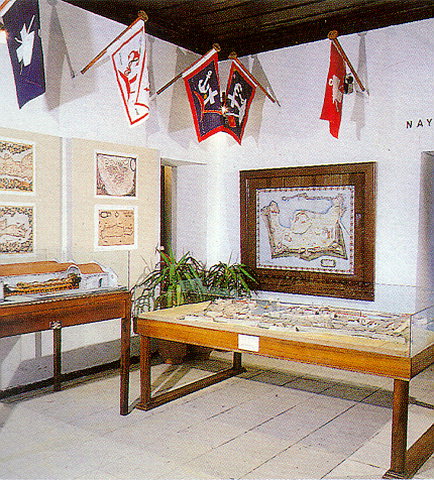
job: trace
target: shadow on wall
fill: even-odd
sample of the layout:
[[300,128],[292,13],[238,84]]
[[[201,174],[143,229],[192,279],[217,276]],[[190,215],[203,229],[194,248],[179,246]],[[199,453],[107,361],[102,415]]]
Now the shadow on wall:
[[[155,85],[154,70],[153,61],[152,63],[153,55],[153,48],[156,39],[147,34],[146,41],[146,47],[147,51],[146,53],[148,60],[148,74],[150,97],[154,94],[159,87]],[[156,103],[154,99],[149,105],[150,113],[146,121],[146,132],[148,136],[159,131],[160,129],[158,118],[158,113],[156,110]]]
[[421,165],[419,223],[418,255],[417,270],[417,282],[418,292],[416,309],[419,310],[434,304],[434,296],[433,292],[434,286],[434,185],[434,152],[422,152]]
[[[161,95],[171,95],[171,102],[168,126],[168,133],[173,134],[186,129],[187,128],[192,128],[192,132],[193,138],[184,135],[177,138],[177,142],[184,142],[184,147],[188,147],[190,140],[194,140],[196,136],[195,135],[194,124],[186,91],[183,78],[181,78],[170,87],[171,92],[167,91]],[[196,61],[199,57],[193,53],[185,52],[177,47],[175,75],[183,71]]]
[[4,369],[10,370],[7,366],[9,360],[8,358],[15,347],[20,340],[20,337],[14,337],[0,338],[0,390],[6,388],[7,379],[5,379],[3,373]]
[[[44,56],[47,88],[46,89],[45,97],[48,110],[51,111],[59,107],[62,101],[65,103],[73,100],[77,98],[84,97],[91,93],[96,88],[94,82],[82,82],[80,89],[67,88],[63,90],[68,93],[68,98],[62,97],[62,77],[65,68],[69,78],[73,79],[80,74],[79,70],[84,66],[73,65],[72,58],[81,58],[81,56],[70,55],[71,48],[68,47],[62,26],[67,24],[66,20],[62,21],[62,18],[58,11],[58,0],[48,0],[48,5],[51,10],[48,14],[49,18],[48,48]],[[86,15],[76,8],[74,24],[82,26],[78,35],[79,41],[77,48],[83,49],[83,45],[91,45],[92,41],[90,32],[86,27]]]
[[[257,87],[253,101],[250,108],[249,116],[246,127],[245,135],[253,137],[256,141],[259,141],[260,134],[262,126],[263,112],[265,102],[271,102],[265,95],[261,89]],[[251,72],[256,79],[270,94],[273,98],[277,98],[263,68],[256,54],[253,57],[253,62]],[[276,108],[279,108],[276,104]]]

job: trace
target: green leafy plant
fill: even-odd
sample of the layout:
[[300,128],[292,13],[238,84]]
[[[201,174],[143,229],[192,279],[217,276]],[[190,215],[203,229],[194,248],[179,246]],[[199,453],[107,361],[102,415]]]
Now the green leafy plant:
[[231,264],[220,262],[204,271],[204,282],[207,289],[211,295],[216,296],[234,297],[245,296],[249,296],[256,285],[257,282],[253,274],[246,265],[237,263]]
[[250,296],[257,282],[253,274],[246,265],[235,263],[231,264],[220,262],[207,269],[204,264],[196,259],[188,252],[177,259],[173,252],[160,252],[161,259],[153,269],[144,275],[143,279],[134,287],[135,295],[134,304],[136,313],[163,308],[209,300],[220,297]]

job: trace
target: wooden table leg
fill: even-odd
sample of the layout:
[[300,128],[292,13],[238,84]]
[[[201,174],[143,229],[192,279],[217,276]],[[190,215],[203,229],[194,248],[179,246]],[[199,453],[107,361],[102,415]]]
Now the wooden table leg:
[[131,332],[131,315],[129,314],[121,320],[121,346],[120,369],[120,415],[126,415],[129,413],[129,385],[130,363],[130,354]]
[[151,404],[151,339],[143,335],[140,335],[140,382],[141,386],[140,393],[140,403],[146,410]]
[[61,391],[61,327],[56,325],[52,327],[53,331],[53,387],[54,391]]
[[391,449],[391,465],[389,470],[385,474],[384,478],[406,478],[407,433],[408,423],[409,384],[409,381],[394,379],[393,407]]
[[233,368],[239,370],[243,369],[242,368],[242,354],[239,352],[233,352]]

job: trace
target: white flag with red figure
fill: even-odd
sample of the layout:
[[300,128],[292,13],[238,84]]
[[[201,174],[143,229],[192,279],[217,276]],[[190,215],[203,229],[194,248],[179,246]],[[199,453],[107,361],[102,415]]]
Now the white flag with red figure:
[[346,72],[344,60],[333,43],[331,43],[330,58],[330,64],[328,73],[323,106],[320,119],[329,120],[329,129],[332,136],[338,139],[338,135],[341,121],[344,90],[344,81]]
[[145,31],[144,22],[140,20],[133,24],[116,43],[112,50],[111,56],[118,86],[125,109],[130,125],[137,125],[143,122],[149,114],[149,85],[147,67],[147,59],[145,43]]

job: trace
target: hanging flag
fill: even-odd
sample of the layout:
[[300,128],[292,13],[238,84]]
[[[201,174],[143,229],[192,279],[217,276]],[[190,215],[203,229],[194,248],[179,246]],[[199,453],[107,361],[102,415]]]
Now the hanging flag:
[[254,97],[257,84],[252,76],[238,60],[233,60],[231,65],[226,92],[225,113],[226,121],[224,130],[228,133],[240,144],[244,131],[248,116],[250,105]]
[[331,135],[337,138],[341,121],[344,86],[344,80],[346,72],[345,66],[345,62],[333,43],[331,43],[329,72],[328,73],[324,101],[320,119],[329,120],[329,128]]
[[217,132],[223,130],[222,105],[220,95],[220,89],[218,73],[218,55],[217,51],[213,49],[196,62],[182,74],[189,100],[198,140],[200,142]]
[[145,44],[145,30],[144,21],[141,20],[134,23],[118,40],[111,49],[111,56],[116,78],[121,96],[130,125],[137,125],[143,122],[149,114],[149,88],[147,66],[147,54]]
[[40,21],[38,0],[12,0],[6,4],[0,12],[7,35],[7,43],[13,71],[15,82],[18,104],[20,108],[29,101],[37,97],[45,92],[45,78],[42,45],[40,34]]

